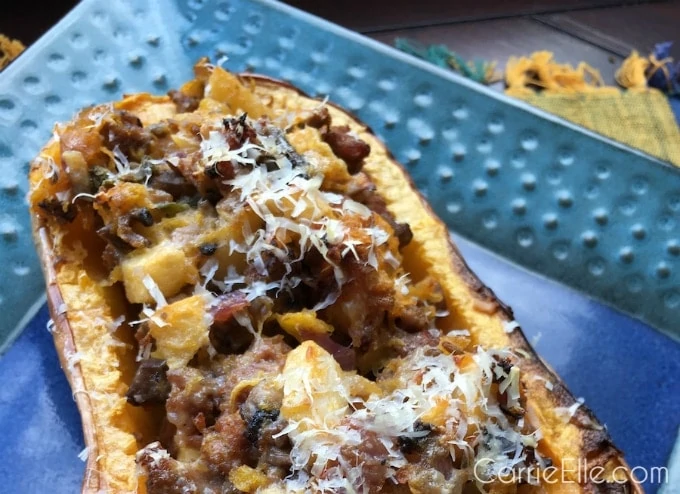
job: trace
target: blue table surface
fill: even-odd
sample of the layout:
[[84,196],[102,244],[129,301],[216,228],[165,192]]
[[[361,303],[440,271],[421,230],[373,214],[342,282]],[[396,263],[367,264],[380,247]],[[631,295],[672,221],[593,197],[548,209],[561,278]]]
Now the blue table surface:
[[[513,307],[516,317],[531,340],[541,335],[536,344],[537,350],[560,374],[576,396],[584,397],[587,404],[607,426],[617,445],[624,451],[631,466],[650,468],[666,465],[675,440],[680,418],[680,345],[644,324],[590,299],[579,293],[517,267],[466,241],[458,240],[459,245],[470,265],[499,296]],[[45,328],[49,316],[44,306],[0,361],[0,374],[3,384],[0,388],[0,430],[4,439],[0,444],[0,475],[4,492],[23,493],[73,493],[79,490],[84,464],[76,457],[83,447],[79,416],[68,385],[60,369],[50,334]],[[655,492],[660,485],[647,481],[644,486],[648,492]]]

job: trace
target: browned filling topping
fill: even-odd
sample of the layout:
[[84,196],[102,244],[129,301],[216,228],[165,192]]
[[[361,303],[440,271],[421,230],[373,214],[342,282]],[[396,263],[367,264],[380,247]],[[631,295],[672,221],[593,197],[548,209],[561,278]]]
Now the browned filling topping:
[[50,179],[58,193],[36,202],[45,217],[58,222],[78,222],[101,239],[104,284],[123,287],[128,302],[128,320],[138,343],[138,365],[127,394],[128,402],[161,416],[157,441],[140,449],[138,457],[150,493],[310,491],[351,492],[460,492],[474,481],[471,468],[479,458],[493,458],[492,465],[518,467],[543,461],[534,450],[539,435],[524,421],[518,370],[510,353],[470,349],[467,331],[437,326],[447,309],[440,285],[431,275],[406,271],[403,261],[413,236],[409,226],[395,219],[362,167],[371,152],[369,145],[343,124],[336,125],[326,106],[297,114],[284,124],[274,110],[255,106],[252,117],[238,110],[250,104],[216,105],[209,96],[224,73],[199,65],[197,80],[170,94],[171,101],[131,108],[100,106],[85,111],[58,132],[64,174],[56,167]]

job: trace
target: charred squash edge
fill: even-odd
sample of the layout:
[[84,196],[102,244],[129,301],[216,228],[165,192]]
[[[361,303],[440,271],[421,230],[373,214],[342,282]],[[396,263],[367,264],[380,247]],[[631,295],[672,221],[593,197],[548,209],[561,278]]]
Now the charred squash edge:
[[[53,337],[62,368],[73,391],[76,403],[81,416],[84,438],[88,454],[82,489],[83,493],[108,492],[107,476],[98,469],[99,445],[97,439],[97,422],[79,363],[69,366],[70,359],[77,353],[77,345],[70,324],[55,269],[56,258],[47,228],[40,223],[36,215],[32,215],[34,241],[38,250],[45,277],[49,310],[54,323]],[[599,464],[608,460],[613,460],[626,469],[627,482],[620,484],[621,492],[644,493],[643,489],[623,458],[622,454],[614,445],[605,429],[589,428],[581,423],[585,420],[592,424],[600,425],[592,411],[584,406],[580,406],[577,413],[580,417],[579,432],[582,440],[581,455],[594,464]],[[520,357],[522,371],[548,379],[555,384],[550,398],[554,408],[572,405],[575,399],[552,368],[536,353],[519,327],[508,335],[513,349],[521,349],[531,357]],[[497,305],[499,311],[494,315],[506,321],[514,320],[512,309],[499,300],[493,291],[483,283],[469,267],[457,247],[449,237],[448,242],[448,264],[466,284],[470,294],[481,302]],[[381,143],[391,164],[397,168],[405,181],[417,194],[423,208],[445,232],[449,230],[417,189],[408,173],[385,146]],[[261,87],[280,88],[295,92],[300,97],[313,99],[291,84],[266,76],[254,74],[240,74],[241,80]],[[339,106],[329,103],[336,110],[343,113],[356,124],[375,137],[372,130],[351,113]],[[588,483],[580,485],[582,492],[610,492],[605,484]]]

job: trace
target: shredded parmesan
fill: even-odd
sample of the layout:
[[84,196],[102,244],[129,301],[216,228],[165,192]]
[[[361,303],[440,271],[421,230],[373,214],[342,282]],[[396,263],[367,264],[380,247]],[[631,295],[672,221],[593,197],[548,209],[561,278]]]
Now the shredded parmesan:
[[519,323],[516,322],[518,321],[513,320],[511,321],[504,321],[502,322],[504,331],[506,333],[511,333],[516,329],[520,327]]
[[167,302],[162,292],[156,283],[150,275],[146,274],[142,280],[145,287],[148,291],[151,296],[154,300],[156,304],[156,309],[166,306]]
[[470,331],[466,329],[460,329],[458,330],[452,330],[447,333],[446,336],[453,337],[466,336],[470,336]]
[[120,315],[120,316],[114,319],[109,321],[105,321],[104,323],[107,328],[107,330],[111,333],[115,332],[125,321],[125,315]]
[[88,459],[89,451],[88,447],[85,447],[77,456],[82,462],[86,462]]
[[532,380],[537,381],[543,381],[546,389],[547,389],[552,392],[554,385],[553,387],[553,383],[549,380],[541,376],[537,375],[535,375]]
[[573,418],[577,411],[584,403],[584,398],[579,397],[570,407],[558,407],[554,409],[557,416],[567,423]]
[[96,200],[96,195],[91,194],[83,192],[82,193],[76,194],[73,198],[71,202],[74,203],[79,199],[82,198],[88,199],[88,200],[92,201]]

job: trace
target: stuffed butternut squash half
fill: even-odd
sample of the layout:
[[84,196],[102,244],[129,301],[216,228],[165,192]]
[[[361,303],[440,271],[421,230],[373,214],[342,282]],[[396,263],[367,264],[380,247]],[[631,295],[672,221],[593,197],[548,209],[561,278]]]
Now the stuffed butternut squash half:
[[84,109],[70,122],[57,125],[53,137],[31,165],[30,200],[35,237],[45,272],[56,346],[82,416],[88,456],[82,492],[141,493],[435,493],[628,492],[640,489],[606,431],[531,350],[509,310],[470,271],[451,242],[446,226],[435,216],[382,143],[356,118],[336,107],[308,97],[285,83],[253,75],[234,75],[201,60],[195,67],[196,78],[168,95],[131,94],[118,102]]

